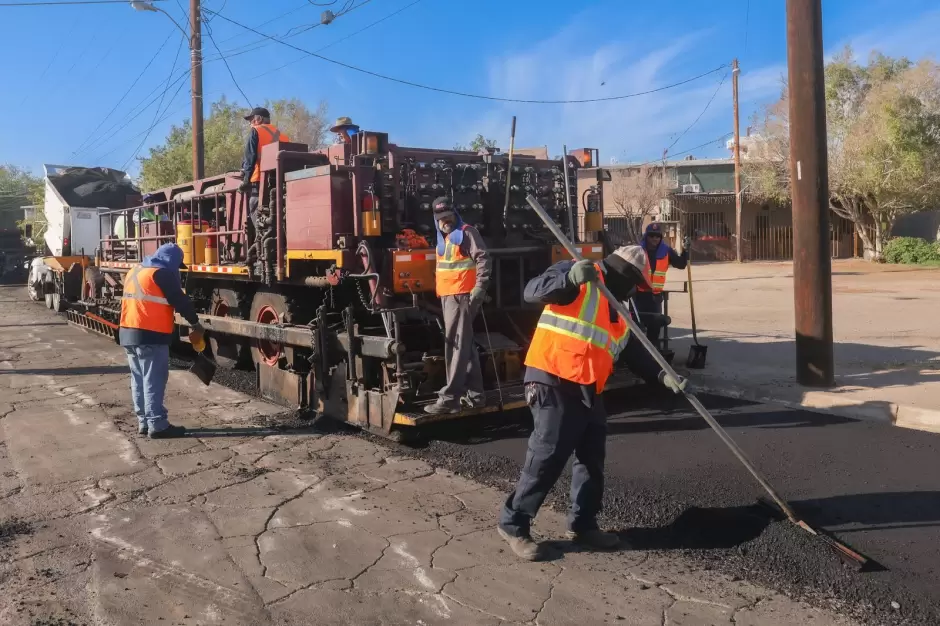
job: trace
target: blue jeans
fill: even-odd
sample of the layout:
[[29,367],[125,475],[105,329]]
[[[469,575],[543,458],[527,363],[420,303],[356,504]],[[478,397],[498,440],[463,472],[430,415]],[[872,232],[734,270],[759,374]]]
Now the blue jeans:
[[169,427],[166,408],[164,406],[164,399],[169,373],[169,345],[140,345],[138,346],[123,346],[127,354],[131,373],[131,390],[133,403],[139,426],[146,426],[150,432],[159,432]]
[[568,530],[583,532],[598,528],[596,519],[602,508],[607,425],[605,412],[601,397],[596,397],[591,407],[586,406],[582,393],[578,387],[551,386],[540,383],[525,383],[526,398],[534,419],[534,429],[529,439],[525,463],[515,490],[506,500],[500,516],[499,526],[511,536],[525,536],[529,534],[531,522],[564,469],[570,457],[574,455],[570,492],[571,506],[568,517]]

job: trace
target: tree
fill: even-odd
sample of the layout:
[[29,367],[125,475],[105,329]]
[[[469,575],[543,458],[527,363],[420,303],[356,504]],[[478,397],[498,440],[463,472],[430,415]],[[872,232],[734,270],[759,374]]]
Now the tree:
[[[30,205],[36,207],[33,218],[14,221],[17,227],[32,226],[33,231],[31,239],[40,242],[47,226],[43,210],[44,200],[44,184],[42,179],[33,175],[24,169],[11,165],[0,165],[0,212],[18,216],[20,207]],[[0,214],[0,229],[9,221],[4,216]]]
[[[244,108],[223,98],[212,104],[204,125],[205,157],[205,169],[207,177],[241,169],[248,127],[243,118],[245,114]],[[164,143],[150,149],[148,157],[141,158],[141,187],[146,190],[156,189],[186,182],[192,178],[192,132],[190,120],[186,120],[182,125],[172,127]],[[272,115],[272,122],[294,142],[308,144],[312,150],[323,146],[328,126],[326,104],[321,102],[315,111],[309,110],[303,102],[297,99],[283,99],[264,103]]]
[[497,141],[493,139],[489,139],[478,133],[468,146],[458,143],[453,148],[454,150],[480,152],[487,148],[497,149]]
[[617,214],[626,218],[626,232],[622,233],[626,241],[632,243],[639,241],[643,233],[643,223],[647,217],[660,211],[662,201],[669,193],[665,180],[662,167],[644,165],[639,167],[620,170],[612,182],[609,198]]
[[[835,214],[852,222],[865,250],[865,258],[881,261],[885,243],[897,218],[906,213],[935,208],[940,200],[940,66],[929,60],[915,65],[905,58],[895,59],[874,52],[865,66],[856,63],[850,49],[846,49],[826,66],[827,139],[829,168],[830,208]],[[766,108],[756,124],[763,139],[762,157],[745,162],[745,175],[752,192],[768,200],[787,201],[790,190],[788,100],[785,87],[780,100]]]

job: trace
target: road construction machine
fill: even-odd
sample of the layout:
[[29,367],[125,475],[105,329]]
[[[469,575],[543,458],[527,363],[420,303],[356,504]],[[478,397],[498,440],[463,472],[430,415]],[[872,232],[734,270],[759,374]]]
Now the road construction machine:
[[[360,131],[351,142],[311,151],[305,144],[283,142],[266,145],[261,155],[258,212],[255,224],[248,217],[249,198],[240,189],[241,173],[230,173],[150,192],[145,205],[101,212],[101,233],[93,263],[84,270],[80,296],[67,303],[70,322],[117,339],[123,276],[165,242],[176,242],[184,251],[183,284],[208,332],[211,355],[222,366],[254,369],[262,396],[285,405],[312,410],[390,437],[429,422],[524,406],[521,377],[525,351],[541,310],[523,301],[525,283],[567,254],[524,200],[533,193],[588,259],[602,259],[602,176],[586,186],[584,172],[598,164],[597,150],[583,149],[557,159],[505,154],[493,149],[478,152],[401,147],[390,142],[385,132]],[[465,222],[479,228],[493,260],[493,277],[475,337],[487,386],[488,405],[445,416],[426,415],[422,410],[445,382],[443,319],[435,288],[435,229],[430,206],[434,197],[449,195]],[[180,342],[188,341],[185,321],[177,317]]]

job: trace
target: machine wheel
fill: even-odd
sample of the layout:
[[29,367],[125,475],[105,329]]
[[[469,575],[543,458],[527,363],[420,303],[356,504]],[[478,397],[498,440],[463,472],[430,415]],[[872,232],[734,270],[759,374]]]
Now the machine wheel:
[[31,301],[37,302],[43,299],[41,291],[37,287],[34,283],[27,283],[27,289],[28,295]]
[[51,295],[52,297],[52,305],[53,306],[49,307],[57,313],[61,313],[65,312],[68,307],[66,300],[57,292]]
[[54,305],[53,300],[53,295],[55,294],[48,293],[44,295],[44,300],[45,304],[48,309],[52,310]]
[[[252,352],[249,340],[222,334],[215,334],[209,332],[209,342],[215,359],[219,365],[230,369],[247,368],[252,362]],[[218,289],[213,292],[211,315],[243,319],[244,315],[240,309],[237,294],[231,289]]]
[[[288,306],[287,299],[282,295],[266,291],[259,291],[253,296],[249,319],[255,322],[269,324],[275,324],[280,323],[282,315],[286,316],[288,312]],[[262,364],[274,367],[279,367],[281,363],[286,361],[284,347],[277,343],[257,340],[250,340],[251,358],[255,365]]]

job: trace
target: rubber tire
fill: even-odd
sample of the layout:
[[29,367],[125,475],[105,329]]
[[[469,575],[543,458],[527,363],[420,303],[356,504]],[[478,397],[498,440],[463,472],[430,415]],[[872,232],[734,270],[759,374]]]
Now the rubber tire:
[[46,308],[53,310],[53,294],[49,293],[45,294],[44,295],[44,300]]
[[[225,335],[216,336],[210,331],[208,337],[212,352],[217,363],[224,368],[233,369],[248,369],[253,361],[250,340],[237,338]],[[218,289],[213,292],[212,299],[212,315],[217,315],[216,308],[218,304],[223,303],[228,309],[227,317],[232,317],[243,320],[239,307],[237,295],[232,289]]]
[[[250,321],[257,321],[259,313],[263,308],[268,307],[272,308],[277,313],[279,317],[287,314],[288,310],[287,300],[283,295],[267,291],[257,291],[253,298],[249,318]],[[259,349],[257,340],[250,340],[250,349],[252,361],[255,365],[261,364],[268,365]],[[282,345],[281,357],[277,366],[284,368],[287,360],[284,348]]]
[[35,285],[29,284],[27,286],[27,292],[29,297],[31,301],[36,302],[40,302],[43,298],[41,292],[37,289]]
[[58,313],[62,313],[66,311],[68,307],[67,301],[58,293],[54,293],[52,296],[52,310]]

